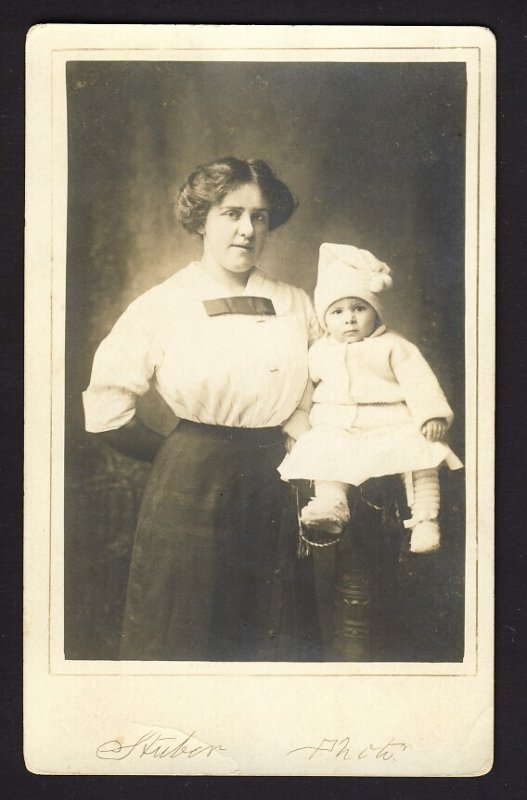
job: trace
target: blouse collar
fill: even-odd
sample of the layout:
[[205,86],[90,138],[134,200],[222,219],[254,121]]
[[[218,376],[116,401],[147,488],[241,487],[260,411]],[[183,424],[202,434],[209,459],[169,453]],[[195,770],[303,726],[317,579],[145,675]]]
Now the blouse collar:
[[271,298],[272,290],[272,284],[270,284],[263,272],[257,267],[252,267],[250,273],[246,286],[237,291],[224,286],[222,283],[211,276],[202,268],[200,262],[195,261],[190,264],[187,272],[188,276],[191,280],[191,284],[195,292],[199,294],[201,299],[212,299],[222,297],[227,297],[247,295],[256,295]]

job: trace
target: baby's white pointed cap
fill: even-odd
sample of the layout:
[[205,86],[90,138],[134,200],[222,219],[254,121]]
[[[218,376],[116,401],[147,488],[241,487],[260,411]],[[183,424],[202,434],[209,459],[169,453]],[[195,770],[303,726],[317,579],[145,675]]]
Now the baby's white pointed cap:
[[383,310],[380,294],[392,286],[391,270],[387,265],[379,260],[370,252],[351,245],[324,243],[320,246],[318,269],[318,277],[314,295],[315,308],[321,324],[325,327],[325,314],[331,304],[345,297],[355,297],[365,300],[373,307],[382,322]]

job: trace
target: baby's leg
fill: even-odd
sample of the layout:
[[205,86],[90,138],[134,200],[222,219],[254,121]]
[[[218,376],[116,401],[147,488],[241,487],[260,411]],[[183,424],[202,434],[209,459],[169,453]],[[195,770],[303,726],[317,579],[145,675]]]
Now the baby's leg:
[[439,525],[437,520],[440,506],[440,492],[438,472],[437,468],[409,472],[404,475],[408,504],[412,513],[412,517],[404,523],[406,527],[412,529],[410,544],[410,552],[419,553],[433,551],[438,549],[440,545],[440,532]]
[[301,515],[301,522],[308,527],[320,529],[336,535],[340,534],[350,518],[350,512],[347,498],[348,484],[335,481],[315,481],[315,496],[303,509]]

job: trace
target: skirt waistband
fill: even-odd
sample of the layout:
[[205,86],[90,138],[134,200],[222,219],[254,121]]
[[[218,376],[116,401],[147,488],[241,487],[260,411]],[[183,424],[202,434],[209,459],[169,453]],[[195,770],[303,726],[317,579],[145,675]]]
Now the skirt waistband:
[[191,421],[192,420],[181,419],[175,429],[175,432],[187,432],[193,435],[204,435],[220,439],[258,444],[269,444],[276,443],[284,439],[283,429],[280,426],[256,428],[215,425]]

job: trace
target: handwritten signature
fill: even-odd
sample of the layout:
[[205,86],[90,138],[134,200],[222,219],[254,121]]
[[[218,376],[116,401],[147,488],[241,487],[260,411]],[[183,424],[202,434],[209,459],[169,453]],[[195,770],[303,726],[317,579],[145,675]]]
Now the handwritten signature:
[[365,748],[358,747],[354,748],[351,743],[350,737],[345,737],[341,739],[335,739],[323,738],[318,745],[297,747],[289,751],[287,755],[300,752],[309,753],[306,759],[311,760],[319,754],[329,754],[335,758],[345,761],[354,760],[362,760],[368,758],[384,761],[396,760],[398,754],[407,750],[410,745],[404,742],[398,742],[392,738],[388,742],[381,744],[368,744]]
[[136,741],[130,744],[126,744],[118,739],[109,740],[98,746],[96,752],[97,758],[109,760],[124,760],[133,754],[141,758],[149,756],[158,759],[168,758],[173,759],[181,757],[190,759],[199,756],[208,758],[215,752],[225,752],[226,749],[221,744],[213,745],[204,744],[195,739],[196,731],[188,735],[182,734],[181,738],[177,737],[163,736],[159,731],[153,730],[144,734]]

